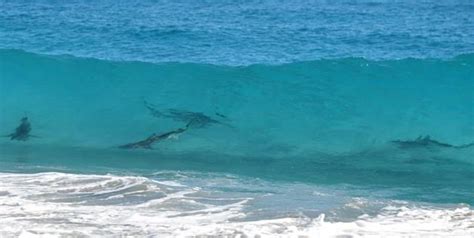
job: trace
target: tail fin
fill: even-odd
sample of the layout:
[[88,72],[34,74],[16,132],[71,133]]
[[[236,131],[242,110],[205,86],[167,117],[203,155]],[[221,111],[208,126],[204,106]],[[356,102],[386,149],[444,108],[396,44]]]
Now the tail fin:
[[453,146],[456,148],[467,148],[473,146],[474,146],[474,142],[471,143],[457,146]]

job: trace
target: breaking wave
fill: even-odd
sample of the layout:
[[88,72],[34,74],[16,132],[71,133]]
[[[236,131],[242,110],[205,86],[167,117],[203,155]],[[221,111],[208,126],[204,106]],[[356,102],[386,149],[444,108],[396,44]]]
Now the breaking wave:
[[[156,64],[137,62],[116,62],[68,56],[51,56],[34,54],[16,50],[0,50],[0,133],[9,134],[18,124],[18,119],[27,114],[32,124],[32,134],[38,136],[27,143],[11,142],[6,138],[0,143],[2,172],[33,172],[54,171],[96,173],[112,170],[133,171],[139,174],[145,174],[159,170],[176,170],[226,173],[284,181],[292,181],[331,185],[340,184],[400,189],[392,198],[445,203],[473,203],[472,190],[474,148],[448,148],[433,146],[414,148],[400,148],[391,140],[412,140],[423,134],[441,142],[457,146],[474,141],[473,106],[474,54],[466,54],[448,60],[426,59],[413,59],[374,61],[357,58],[312,61],[278,65],[256,65],[236,67],[201,64],[170,63]],[[187,131],[176,138],[153,144],[154,150],[121,150],[117,146],[144,139],[153,133],[164,133],[184,126],[183,118],[156,117],[144,106],[144,101],[151,103],[158,109],[185,115],[196,113],[220,122]],[[125,191],[144,187],[124,187]]]
[[[22,236],[34,237],[45,236],[146,236],[150,235],[170,237],[177,236],[207,237],[236,236],[288,237],[307,236],[338,237],[345,235],[398,237],[403,235],[418,236],[443,237],[449,236],[468,237],[473,234],[474,215],[472,209],[465,205],[438,207],[410,204],[402,202],[355,199],[333,204],[331,209],[313,214],[304,214],[293,211],[277,214],[269,213],[261,204],[279,204],[283,199],[277,195],[293,190],[298,191],[299,207],[304,206],[304,199],[312,200],[312,204],[316,204],[313,199],[323,202],[325,197],[331,199],[342,196],[333,190],[312,186],[293,184],[282,184],[271,187],[259,180],[240,180],[234,177],[214,174],[203,177],[199,187],[192,185],[203,175],[182,173],[178,174],[169,172],[156,174],[151,178],[133,176],[85,175],[57,173],[20,174],[0,173],[0,235],[5,237]],[[245,192],[236,188],[246,188]],[[313,191],[304,194],[300,191]],[[252,214],[264,210],[257,215]]]

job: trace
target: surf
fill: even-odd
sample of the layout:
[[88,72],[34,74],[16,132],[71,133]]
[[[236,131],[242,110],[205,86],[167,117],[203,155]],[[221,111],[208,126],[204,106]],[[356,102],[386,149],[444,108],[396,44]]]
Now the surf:
[[[440,206],[379,199],[349,198],[347,189],[328,188],[297,183],[279,183],[278,186],[258,179],[236,177],[223,174],[210,174],[175,172],[170,171],[153,174],[148,177],[128,175],[105,175],[58,173],[51,172],[30,174],[0,173],[0,236],[87,236],[116,235],[143,236],[156,235],[167,236],[233,236],[237,234],[256,236],[286,237],[291,236],[313,236],[334,237],[357,233],[362,236],[369,236],[375,233],[387,236],[400,236],[409,231],[411,235],[441,237],[454,235],[468,237],[473,231],[472,225],[473,220],[472,209],[465,205],[446,205]],[[275,211],[265,204],[283,204],[294,203],[284,194],[297,193],[299,202],[298,206],[283,207]],[[199,188],[192,186],[196,183],[201,184]]]
[[[110,61],[61,55],[42,55],[16,50],[0,50],[0,111],[0,131],[7,133],[16,127],[19,119],[26,113],[33,128],[41,138],[24,142],[4,140],[0,142],[2,172],[43,172],[48,170],[68,172],[101,173],[108,170],[133,171],[146,174],[160,169],[227,173],[280,181],[295,181],[329,185],[348,183],[360,186],[408,189],[392,198],[434,202],[473,203],[470,193],[473,170],[472,161],[474,151],[470,148],[421,147],[413,149],[399,148],[390,141],[410,140],[420,135],[430,135],[437,140],[452,145],[462,145],[472,142],[474,135],[472,129],[472,89],[474,54],[468,54],[449,59],[411,59],[376,61],[357,58],[319,60],[278,65],[222,66],[206,64],[176,63],[155,64],[142,62]],[[123,150],[116,147],[147,138],[151,134],[164,135],[184,126],[186,120],[197,114],[208,122],[225,120],[225,123],[209,123],[191,128],[178,137],[172,136],[158,137],[151,150]],[[154,112],[144,105],[144,100],[153,105]],[[424,192],[426,187],[434,190]]]

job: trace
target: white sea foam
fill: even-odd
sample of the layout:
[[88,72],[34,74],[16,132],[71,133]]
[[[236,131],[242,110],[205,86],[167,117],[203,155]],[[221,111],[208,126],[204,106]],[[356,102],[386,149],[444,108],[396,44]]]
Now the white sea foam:
[[[151,236],[162,237],[190,237],[194,236],[227,237],[396,237],[474,237],[474,214],[472,209],[467,206],[445,208],[415,205],[408,203],[387,206],[374,215],[363,215],[350,222],[342,222],[326,221],[324,213],[315,218],[293,216],[256,219],[246,219],[253,199],[249,197],[208,196],[209,192],[204,188],[187,185],[172,181],[159,182],[143,177],[103,175],[80,175],[57,173],[19,174],[0,173],[0,237],[60,237],[64,236],[81,237]],[[365,206],[370,200],[355,199],[344,205],[350,208]]]

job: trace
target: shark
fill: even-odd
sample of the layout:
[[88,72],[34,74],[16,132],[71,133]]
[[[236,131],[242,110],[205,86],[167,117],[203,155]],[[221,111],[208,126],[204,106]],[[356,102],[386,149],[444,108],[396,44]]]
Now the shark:
[[[189,123],[191,128],[202,128],[207,127],[213,124],[218,124],[227,126],[232,127],[232,126],[228,124],[216,119],[202,113],[176,109],[169,109],[159,110],[152,104],[144,100],[145,107],[149,110],[151,115],[155,117],[168,118],[173,120],[182,122]],[[216,115],[223,119],[227,119],[227,117],[217,112]]]
[[406,149],[413,148],[432,148],[436,147],[441,148],[452,148],[459,149],[466,148],[474,146],[474,142],[472,143],[460,145],[454,145],[438,141],[433,139],[428,135],[424,136],[420,136],[414,140],[396,140],[390,141],[395,144],[400,148]]
[[14,132],[5,136],[10,138],[10,140],[26,141],[33,137],[39,137],[30,134],[31,130],[31,125],[28,119],[28,117],[24,116],[20,121],[20,125],[17,127],[16,128]]
[[153,149],[152,146],[155,143],[164,140],[172,138],[175,138],[186,131],[190,126],[189,122],[184,128],[180,128],[165,133],[159,134],[154,133],[148,137],[143,140],[122,145],[118,146],[118,148],[125,149]]

